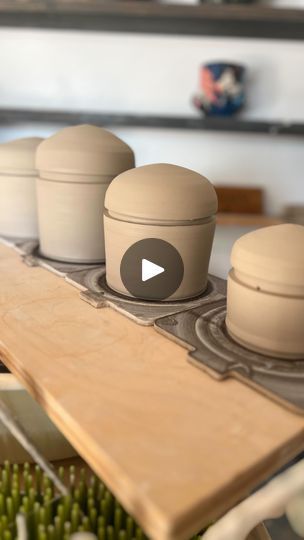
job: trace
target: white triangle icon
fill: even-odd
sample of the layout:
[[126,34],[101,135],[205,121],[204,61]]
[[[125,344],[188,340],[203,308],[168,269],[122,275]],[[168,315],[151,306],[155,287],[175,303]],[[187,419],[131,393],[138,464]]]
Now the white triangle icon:
[[165,270],[164,268],[146,259],[142,259],[142,281],[144,282],[164,272]]

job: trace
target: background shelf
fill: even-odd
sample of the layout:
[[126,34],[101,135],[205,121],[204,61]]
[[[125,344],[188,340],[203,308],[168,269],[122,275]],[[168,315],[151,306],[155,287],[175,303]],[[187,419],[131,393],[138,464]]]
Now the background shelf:
[[155,2],[132,1],[79,0],[24,0],[20,1],[0,0],[0,26],[87,30],[163,34],[203,35],[216,36],[233,36],[253,38],[285,39],[298,40],[304,40],[304,10],[298,9],[284,9],[256,6],[246,6],[232,5],[222,6],[206,4],[192,5],[168,5]]
[[0,126],[6,126],[21,123],[50,123],[70,125],[85,123],[91,123],[107,127],[143,127],[210,131],[229,132],[252,133],[260,134],[304,136],[304,123],[292,123],[282,122],[260,121],[232,118],[174,117],[121,114],[107,114],[91,112],[70,112],[54,110],[0,109]]

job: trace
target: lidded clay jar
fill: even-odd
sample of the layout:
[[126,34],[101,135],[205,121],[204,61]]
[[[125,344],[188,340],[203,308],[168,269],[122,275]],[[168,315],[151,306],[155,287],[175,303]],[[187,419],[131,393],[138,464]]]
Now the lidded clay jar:
[[28,238],[37,238],[38,234],[36,192],[36,179],[37,173],[35,169],[35,155],[37,146],[41,143],[42,139],[34,137],[35,138],[23,138],[0,144],[0,235],[5,237]]
[[[194,297],[204,292],[207,285],[209,263],[215,228],[215,216],[217,209],[217,196],[212,184],[203,176],[189,169],[169,164],[152,164],[127,171],[118,176],[111,184],[106,194],[104,220],[106,252],[106,275],[108,285],[114,290],[124,295],[134,296],[148,300],[179,300]],[[166,297],[147,289],[142,293],[134,294],[126,287],[121,275],[121,264],[125,254],[134,244],[146,240],[147,251],[143,256],[153,262],[157,259],[157,241],[161,240],[171,245],[173,250],[177,252],[182,259],[183,273],[179,287]],[[156,251],[150,255],[148,239],[156,240]],[[173,268],[172,280],[176,277]],[[139,268],[133,268],[137,273]]]
[[113,134],[99,127],[87,125],[65,128],[43,142],[37,150],[36,163],[39,174],[37,185],[39,231],[41,253],[50,258],[63,261],[85,263],[103,262],[105,257],[103,225],[102,218],[105,193],[109,184],[115,176],[128,169],[134,167],[134,154],[130,147]]
[[263,228],[247,234],[236,241],[233,247],[231,257],[232,269],[229,274],[228,281],[227,304],[227,315],[226,322],[228,331],[233,339],[249,349],[271,356],[294,359],[304,358],[304,227],[299,225],[286,224]]

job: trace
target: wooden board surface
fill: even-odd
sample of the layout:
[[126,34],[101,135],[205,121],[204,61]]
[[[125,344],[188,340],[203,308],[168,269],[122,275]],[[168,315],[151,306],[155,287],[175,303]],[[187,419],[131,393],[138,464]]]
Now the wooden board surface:
[[80,453],[109,486],[154,540],[186,540],[190,534],[231,506],[254,486],[304,448],[304,419],[287,411],[237,381],[217,382],[187,363],[185,350],[159,334],[151,327],[141,327],[109,308],[97,310],[80,300],[78,291],[62,279],[41,268],[27,268],[17,254],[7,247],[0,246],[0,356],[46,410],[50,416]]

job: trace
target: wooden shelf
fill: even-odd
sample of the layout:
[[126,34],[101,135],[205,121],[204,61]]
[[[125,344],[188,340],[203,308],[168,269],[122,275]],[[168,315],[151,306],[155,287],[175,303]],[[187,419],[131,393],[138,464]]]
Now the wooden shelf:
[[185,117],[162,116],[119,114],[107,114],[96,112],[92,112],[49,110],[7,109],[0,109],[0,125],[5,126],[20,123],[51,123],[69,125],[85,123],[90,123],[107,127],[142,127],[204,131],[232,132],[277,135],[283,135],[304,136],[304,123],[296,123],[260,121],[232,118],[223,118]]
[[239,37],[302,40],[304,39],[304,10],[298,9],[279,9],[255,5],[249,6],[232,5],[222,6],[206,4],[190,5],[168,5],[157,2],[100,0],[50,0],[0,0],[0,26],[82,30],[134,32],[139,33],[223,36],[235,36]]
[[251,227],[263,227],[280,224],[284,222],[281,218],[273,216],[254,214],[244,214],[222,213],[217,214],[217,224],[221,226],[228,226]]

